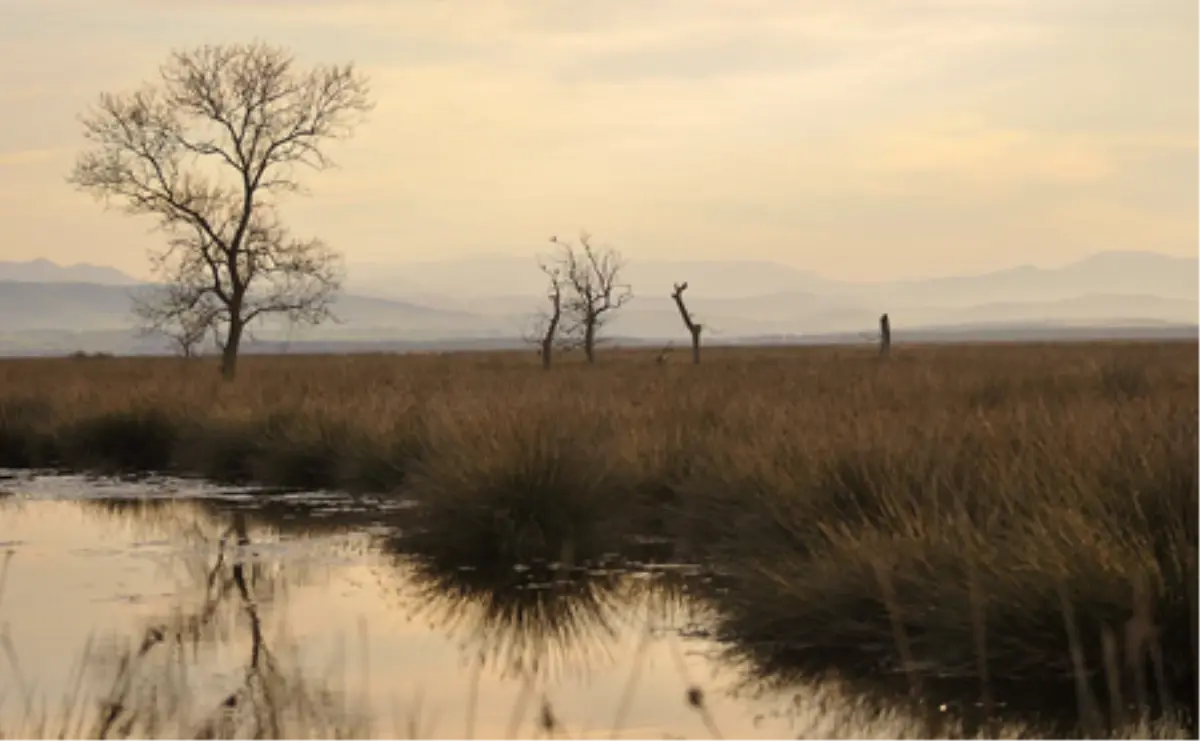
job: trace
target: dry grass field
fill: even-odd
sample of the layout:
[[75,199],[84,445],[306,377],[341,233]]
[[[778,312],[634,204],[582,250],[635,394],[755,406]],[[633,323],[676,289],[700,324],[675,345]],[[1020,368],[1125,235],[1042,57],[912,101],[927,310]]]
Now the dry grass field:
[[317,357],[246,357],[236,382],[222,384],[212,362],[169,359],[65,359],[0,361],[0,465],[191,474],[226,481],[386,492],[420,501],[421,532],[449,558],[476,561],[591,556],[618,549],[631,534],[671,535],[685,554],[712,567],[721,586],[710,595],[719,630],[764,675],[782,680],[834,668],[843,676],[895,675],[921,693],[946,684],[986,702],[1015,702],[1031,688],[1068,697],[1085,725],[1121,724],[1140,707],[1196,710],[1198,347],[1193,343],[900,347],[883,363],[868,349],[708,349],[700,367],[677,358],[659,367],[652,352],[608,351],[595,368],[569,362],[543,373],[533,353]]

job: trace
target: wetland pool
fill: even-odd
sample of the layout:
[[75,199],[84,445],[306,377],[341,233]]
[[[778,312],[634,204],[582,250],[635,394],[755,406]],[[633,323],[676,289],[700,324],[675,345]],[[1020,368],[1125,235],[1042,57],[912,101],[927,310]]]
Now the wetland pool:
[[764,690],[707,635],[705,609],[690,595],[707,577],[694,565],[672,562],[653,541],[606,562],[571,568],[558,564],[492,564],[444,569],[405,549],[406,506],[325,492],[270,492],[172,479],[116,479],[0,471],[0,737],[13,735],[497,737],[548,735],[579,737],[923,737],[931,731],[899,710],[888,711],[823,685]]
[[[627,739],[746,737],[776,730],[770,737],[794,737],[794,704],[790,697],[746,698],[728,690],[738,684],[738,674],[721,666],[686,599],[687,567],[594,566],[575,576],[516,567],[500,589],[494,575],[430,573],[402,550],[403,508],[328,494],[274,494],[169,480],[129,482],[77,476],[40,476],[8,472],[0,501],[0,634],[6,646],[0,661],[0,730],[92,728],[115,708],[114,733],[126,722],[137,736],[196,737],[209,724],[283,726],[283,737],[418,737],[422,739],[509,739],[557,726],[568,737],[614,737]],[[703,711],[688,701],[693,687],[703,687]]]

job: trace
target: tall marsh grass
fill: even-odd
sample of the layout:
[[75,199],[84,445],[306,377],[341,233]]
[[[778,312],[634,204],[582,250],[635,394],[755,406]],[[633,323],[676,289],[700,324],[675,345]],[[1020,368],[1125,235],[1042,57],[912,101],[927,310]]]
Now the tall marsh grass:
[[707,599],[733,654],[769,680],[787,681],[834,668],[844,677],[894,678],[925,697],[966,696],[990,713],[996,708],[1065,698],[1091,732],[1118,731],[1134,718],[1196,710],[1197,617],[1197,345],[1123,344],[897,348],[886,363],[866,349],[710,350],[701,366],[655,365],[652,353],[613,352],[596,368],[566,363],[546,374],[531,354],[247,358],[238,380],[224,385],[210,363],[163,359],[17,360],[0,363],[0,465],[127,471],[157,470],[266,484],[386,492],[418,501],[417,528],[452,561],[586,560],[620,549],[629,536],[651,532],[673,536],[680,550],[720,575]]

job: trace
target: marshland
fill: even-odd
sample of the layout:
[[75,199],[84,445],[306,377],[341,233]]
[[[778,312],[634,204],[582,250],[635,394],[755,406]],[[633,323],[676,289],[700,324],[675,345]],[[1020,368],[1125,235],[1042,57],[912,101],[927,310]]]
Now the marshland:
[[[483,735],[625,733],[972,736],[1065,734],[1186,736],[1195,733],[1197,637],[1197,345],[1183,342],[896,347],[885,361],[868,348],[707,348],[703,364],[657,363],[653,352],[609,350],[594,364],[564,362],[545,372],[534,353],[243,357],[237,378],[224,382],[211,359],[145,358],[12,359],[0,362],[0,466],[13,470],[0,511],[9,559],[0,605],[6,689],[31,665],[54,675],[25,694],[8,692],[0,713],[15,728],[73,735],[463,734],[467,720]],[[84,599],[64,580],[86,568],[89,589],[122,594],[122,581],[141,584],[141,597],[93,611],[70,608],[76,639],[48,635],[51,592],[68,604]],[[182,577],[164,589],[155,576],[98,565],[93,549],[129,554],[148,543],[171,552]],[[108,659],[105,690],[84,701],[71,672],[106,630],[130,641],[122,660]],[[346,668],[342,691],[312,686],[314,643],[329,656],[338,629],[372,667]],[[206,673],[227,680],[210,704],[227,725],[188,712],[162,688]],[[154,692],[126,679],[142,663],[163,674]],[[233,722],[227,701],[269,707]],[[279,647],[290,633],[298,636],[293,663]],[[51,572],[52,553],[77,565]],[[381,701],[380,682],[404,696]],[[456,690],[433,691],[435,673]]]

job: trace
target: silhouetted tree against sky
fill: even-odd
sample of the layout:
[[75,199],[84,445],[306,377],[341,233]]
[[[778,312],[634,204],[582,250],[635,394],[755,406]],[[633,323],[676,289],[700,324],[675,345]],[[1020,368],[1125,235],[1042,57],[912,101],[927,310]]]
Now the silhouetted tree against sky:
[[537,344],[543,368],[547,370],[551,368],[553,353],[563,313],[562,297],[563,293],[563,280],[561,266],[554,263],[539,260],[539,268],[546,276],[548,280],[547,298],[549,306],[538,313],[534,318],[534,326],[526,335],[526,340]]
[[216,333],[218,307],[209,302],[199,305],[191,305],[191,299],[194,288],[185,282],[137,290],[132,297],[132,309],[141,336],[166,338],[185,359],[195,357],[201,350],[202,345],[210,333]]
[[614,247],[593,245],[589,234],[583,233],[578,247],[552,236],[551,241],[562,248],[555,259],[555,264],[567,292],[563,299],[563,317],[566,323],[563,329],[563,334],[582,345],[588,362],[595,363],[595,342],[612,314],[634,297],[630,286],[621,282],[625,262],[622,256]]
[[216,333],[222,352],[221,370],[226,379],[234,376],[241,342],[247,326],[264,315],[283,314],[292,322],[316,324],[330,317],[330,305],[341,285],[341,257],[319,240],[293,238],[279,219],[278,200],[283,194],[303,192],[299,177],[301,169],[324,170],[332,165],[322,148],[331,141],[349,136],[371,107],[368,84],[352,65],[320,65],[302,70],[288,51],[260,42],[208,46],[174,52],[159,71],[159,80],[132,93],[104,93],[82,119],[85,136],[92,146],[79,157],[68,181],[133,215],[153,216],[168,238],[167,245],[149,256],[160,286],[138,298],[138,316],[144,323],[161,330],[207,324]]
[[683,295],[688,287],[687,281],[680,283],[676,283],[671,294],[691,339],[693,364],[698,364],[700,360],[700,344],[703,325],[695,321],[693,315],[687,310]]

